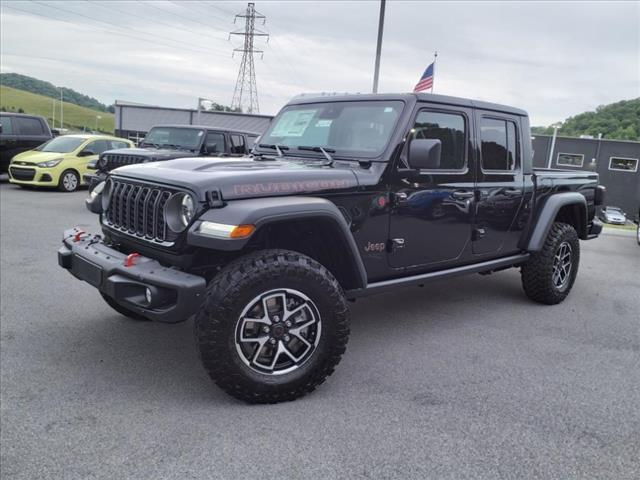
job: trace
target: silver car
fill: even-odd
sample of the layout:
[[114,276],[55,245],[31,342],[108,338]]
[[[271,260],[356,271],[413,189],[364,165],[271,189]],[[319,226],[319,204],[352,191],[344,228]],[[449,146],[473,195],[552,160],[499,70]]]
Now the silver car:
[[602,209],[599,216],[602,221],[606,223],[622,225],[626,224],[626,216],[624,212],[619,207],[607,206]]

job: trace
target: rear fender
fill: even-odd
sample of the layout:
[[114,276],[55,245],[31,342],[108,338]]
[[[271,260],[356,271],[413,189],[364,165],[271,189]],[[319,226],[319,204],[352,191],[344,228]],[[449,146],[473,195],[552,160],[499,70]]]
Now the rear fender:
[[559,213],[563,207],[573,207],[577,224],[574,225],[580,239],[587,239],[587,203],[585,198],[582,194],[575,192],[564,192],[551,195],[544,203],[541,208],[539,213],[535,218],[535,225],[528,239],[525,239],[526,250],[531,252],[540,251],[543,246],[548,233],[556,219]]

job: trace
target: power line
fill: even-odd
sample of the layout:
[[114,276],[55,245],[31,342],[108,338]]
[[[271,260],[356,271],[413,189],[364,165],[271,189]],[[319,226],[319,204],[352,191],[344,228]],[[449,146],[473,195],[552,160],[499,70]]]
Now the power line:
[[[246,13],[236,15],[235,18],[245,18],[245,27],[243,32],[239,30],[231,32],[229,35],[239,35],[244,36],[244,43],[242,48],[235,48],[233,52],[242,52],[242,58],[231,106],[233,108],[238,108],[249,113],[259,113],[259,106],[253,53],[257,53],[264,54],[263,50],[254,50],[254,37],[259,36],[269,37],[269,34],[255,29],[255,19],[261,19],[266,22],[266,17],[255,10],[255,3],[247,3]],[[246,104],[246,110],[242,108]]]
[[[94,0],[84,0],[87,2],[94,5],[104,9],[108,11],[113,11],[122,13],[127,15],[131,15],[131,12],[129,12],[113,7],[113,2],[108,2],[108,6],[100,3]],[[161,21],[156,18],[152,19],[150,17],[142,16],[137,16],[137,18],[147,20],[151,23],[155,23],[166,26],[175,30],[182,31],[180,32],[184,33],[183,29],[167,22]],[[220,40],[220,37],[215,37],[207,34],[192,30],[189,33]],[[142,4],[146,6],[146,4]],[[172,39],[168,39],[172,41]]]
[[[176,40],[166,39],[170,41],[187,45],[187,47],[183,47],[169,44],[129,34],[130,33],[115,32],[111,29],[108,30],[103,27],[92,25],[91,28],[98,28],[112,35],[123,36],[143,41],[157,45],[161,45],[181,50],[182,51],[188,50],[196,53],[200,53],[212,54],[208,50],[195,49],[189,44],[185,42],[180,42]],[[45,3],[32,0],[33,2],[53,9],[72,14],[97,22],[103,23],[110,26],[114,26],[120,29],[125,28],[114,23],[108,22],[75,12],[58,7],[54,7]],[[84,27],[84,25],[80,25],[72,21],[56,17],[53,17],[43,14],[25,10],[3,4],[4,7],[25,13],[29,15],[42,17],[51,20],[55,20],[67,23],[77,27]],[[164,38],[153,34],[144,32],[138,32],[139,34],[151,36],[165,40]]]
[[[179,14],[175,12],[171,12],[150,3],[142,2],[139,0],[135,0],[144,5],[149,6],[155,9],[182,19],[186,21],[195,23],[196,24],[202,25],[208,28],[211,28],[211,25],[201,22]],[[222,37],[212,36],[220,41],[225,39]],[[175,5],[181,6],[177,4]],[[172,3],[176,3],[172,2],[169,2]]]

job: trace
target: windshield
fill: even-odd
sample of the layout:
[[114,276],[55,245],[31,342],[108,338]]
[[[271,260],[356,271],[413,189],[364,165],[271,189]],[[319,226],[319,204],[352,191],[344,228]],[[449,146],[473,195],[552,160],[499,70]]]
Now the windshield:
[[158,147],[182,148],[192,150],[197,149],[200,147],[205,131],[191,128],[167,127],[153,127],[143,141],[140,146],[150,145]]
[[[276,145],[293,149],[300,147],[320,147],[343,155],[372,158],[381,154],[388,142],[404,106],[402,101],[354,101],[352,102],[331,102],[290,106],[285,108],[272,123],[269,129],[260,139],[258,149],[263,145]],[[306,153],[310,149],[301,149]]]
[[44,152],[67,153],[71,152],[78,148],[86,139],[82,138],[64,136],[60,136],[52,139],[39,146],[35,150]]
[[620,213],[621,211],[621,209],[617,207],[608,207],[605,209],[609,212],[614,213]]

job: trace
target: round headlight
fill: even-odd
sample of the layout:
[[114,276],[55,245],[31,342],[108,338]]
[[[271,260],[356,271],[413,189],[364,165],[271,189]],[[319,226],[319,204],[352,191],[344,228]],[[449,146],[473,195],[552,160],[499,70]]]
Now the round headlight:
[[101,182],[98,186],[103,185],[101,198],[102,208],[103,212],[106,212],[108,208],[110,203],[113,186],[113,182],[109,177],[105,182]]
[[193,218],[195,213],[195,203],[191,195],[184,193],[176,193],[170,197],[165,206],[165,220],[168,226],[173,232],[180,233],[187,227]]

